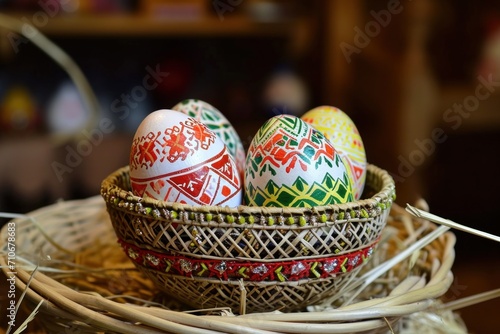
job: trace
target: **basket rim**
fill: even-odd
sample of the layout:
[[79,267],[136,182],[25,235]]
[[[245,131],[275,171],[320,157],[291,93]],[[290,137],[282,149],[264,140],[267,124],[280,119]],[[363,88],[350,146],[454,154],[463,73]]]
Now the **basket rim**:
[[[369,174],[381,181],[380,189],[369,198],[362,199],[345,203],[333,204],[308,208],[306,207],[257,207],[245,205],[240,205],[236,207],[222,206],[214,206],[208,205],[202,206],[171,202],[162,201],[147,197],[141,197],[134,195],[132,191],[121,188],[118,184],[119,178],[129,173],[129,166],[122,167],[108,175],[101,183],[101,195],[105,200],[107,204],[115,207],[122,208],[126,207],[136,211],[143,211],[143,208],[174,210],[176,212],[206,213],[232,215],[281,216],[313,215],[318,216],[322,222],[326,222],[327,218],[322,214],[343,213],[348,213],[345,216],[341,214],[338,218],[340,220],[353,218],[366,219],[379,215],[376,213],[370,213],[365,209],[379,209],[383,210],[390,209],[392,203],[396,197],[395,184],[394,179],[390,176],[388,172],[372,164],[367,164],[367,183],[370,179]],[[354,213],[354,218],[350,213]]]

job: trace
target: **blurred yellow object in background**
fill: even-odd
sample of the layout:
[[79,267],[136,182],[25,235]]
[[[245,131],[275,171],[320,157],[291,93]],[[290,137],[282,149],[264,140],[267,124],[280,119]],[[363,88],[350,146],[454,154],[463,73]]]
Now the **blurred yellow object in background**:
[[2,101],[0,107],[0,127],[2,130],[13,131],[26,130],[33,129],[39,120],[37,109],[36,102],[29,92],[25,87],[18,85],[11,87],[7,92]]

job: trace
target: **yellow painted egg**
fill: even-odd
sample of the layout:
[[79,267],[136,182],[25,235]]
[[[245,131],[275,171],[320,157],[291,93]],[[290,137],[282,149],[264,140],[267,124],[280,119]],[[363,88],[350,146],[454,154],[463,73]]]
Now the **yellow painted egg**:
[[355,199],[359,199],[363,192],[365,183],[367,162],[365,150],[361,136],[355,124],[347,114],[338,108],[330,106],[321,106],[313,109],[301,116],[301,119],[311,125],[319,131],[322,132],[340,154],[344,162],[349,169],[349,174],[353,181],[353,189]]
[[185,114],[173,110],[163,109],[150,113],[139,126],[132,141],[129,165],[130,169],[130,180],[132,191],[136,196],[149,197],[168,202],[184,203],[194,205],[215,205],[235,207],[241,204],[242,198],[242,182],[235,163],[226,146],[219,137],[204,124]]
[[323,134],[296,116],[290,115],[278,115],[265,122],[254,137],[247,152],[244,183],[245,189],[245,203],[250,206],[291,207],[311,207],[339,203],[349,202],[353,200],[352,186],[348,174],[347,169],[339,154]]

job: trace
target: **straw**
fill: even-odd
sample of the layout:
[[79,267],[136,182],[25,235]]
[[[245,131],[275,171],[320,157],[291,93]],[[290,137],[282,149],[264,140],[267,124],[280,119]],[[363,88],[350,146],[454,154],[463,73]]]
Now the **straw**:
[[[325,305],[319,300],[317,311],[283,313],[276,310],[268,313],[249,313],[243,316],[235,315],[221,303],[218,308],[192,309],[159,295],[156,287],[139,272],[130,268],[131,263],[114,240],[113,230],[105,211],[103,199],[92,198],[84,200],[64,202],[38,210],[29,215],[32,219],[20,221],[16,226],[20,250],[33,254],[38,253],[39,246],[51,260],[38,267],[38,272],[33,275],[28,272],[35,267],[19,265],[17,287],[27,295],[23,303],[32,310],[42,301],[42,305],[38,310],[37,323],[42,323],[49,332],[63,332],[69,329],[83,333],[97,332],[148,333],[182,332],[203,333],[384,333],[391,332],[404,333],[402,323],[407,327],[408,321],[432,321],[432,310],[437,311],[436,299],[445,294],[454,279],[451,270],[454,258],[453,246],[455,240],[453,234],[446,233],[440,237],[433,237],[443,228],[425,221],[408,219],[410,215],[396,205],[393,206],[387,228],[376,251],[361,273],[345,284],[350,285],[373,274],[380,275],[361,291],[347,289],[344,298],[352,300],[349,305],[339,307],[334,304]],[[412,247],[414,243],[427,245],[419,245],[419,256],[411,261],[400,261],[392,267],[388,266],[390,259],[397,257],[403,247]],[[34,219],[62,247],[72,250],[71,254],[62,252],[54,245],[43,243],[46,237],[32,224]],[[464,306],[465,302],[459,305],[450,304],[438,311],[450,318],[450,308]],[[4,252],[0,257],[0,266],[4,265],[6,257]],[[412,315],[421,313],[427,316],[413,319]],[[383,267],[386,271],[380,274],[376,267]],[[237,283],[238,289],[247,289]],[[355,292],[356,298],[349,298]]]
[[469,227],[438,216],[422,210],[416,208],[408,204],[407,205],[406,210],[413,215],[420,218],[426,219],[435,223],[442,225],[468,233],[498,242],[500,242],[500,236],[498,236]]

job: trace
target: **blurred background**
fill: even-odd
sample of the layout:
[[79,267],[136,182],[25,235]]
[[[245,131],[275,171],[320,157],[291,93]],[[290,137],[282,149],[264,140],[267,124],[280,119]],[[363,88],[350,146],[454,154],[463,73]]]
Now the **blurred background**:
[[[495,1],[401,0],[372,1],[212,0],[135,0],[0,0],[0,12],[35,27],[69,55],[84,73],[97,97],[98,111],[89,107],[66,71],[25,36],[37,38],[37,31],[23,25],[23,37],[8,27],[10,21],[0,16],[0,211],[26,212],[62,199],[81,198],[98,194],[101,180],[118,168],[127,164],[130,144],[136,127],[146,114],[159,108],[169,108],[186,98],[200,98],[220,109],[234,126],[246,147],[264,120],[280,113],[301,114],[319,105],[331,105],[341,108],[353,119],[364,140],[368,161],[387,170],[396,180],[399,204],[414,203],[417,198],[426,198],[433,213],[494,234],[500,234],[496,193],[500,186],[500,177],[494,173],[500,161],[500,5]],[[500,245],[456,231],[458,238],[455,270],[456,280],[448,299],[455,299],[498,287],[500,276]],[[500,306],[497,300],[463,309],[461,313],[472,333],[494,333],[500,323],[486,314]],[[55,140],[62,135],[70,136],[68,141]]]

